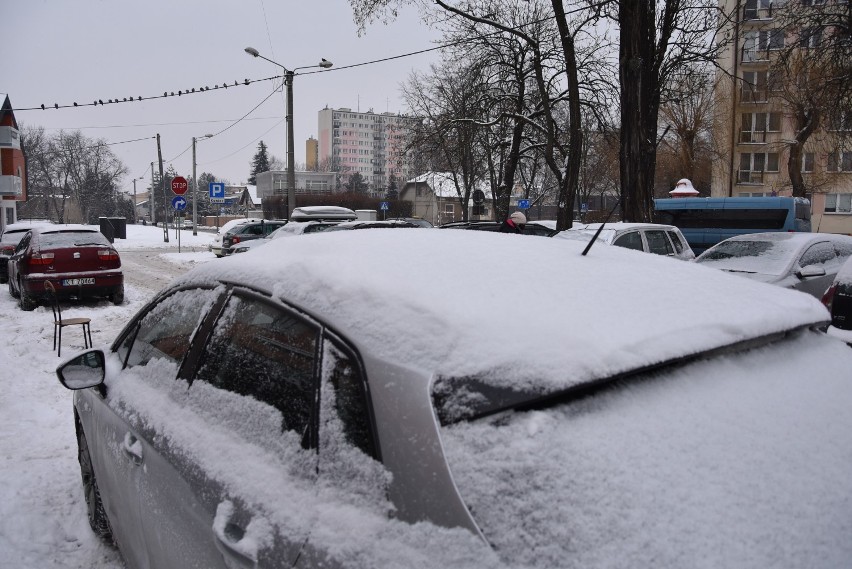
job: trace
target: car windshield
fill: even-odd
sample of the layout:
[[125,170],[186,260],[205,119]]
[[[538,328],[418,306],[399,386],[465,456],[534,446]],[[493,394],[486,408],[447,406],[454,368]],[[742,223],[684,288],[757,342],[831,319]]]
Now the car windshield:
[[109,241],[101,233],[92,231],[80,232],[67,231],[61,232],[42,233],[39,238],[39,246],[43,248],[48,247],[94,246],[110,246]]
[[785,274],[788,266],[799,250],[798,246],[787,240],[759,240],[737,239],[721,242],[701,255],[695,262],[707,264],[715,268],[737,272],[759,273],[769,275],[780,275]]

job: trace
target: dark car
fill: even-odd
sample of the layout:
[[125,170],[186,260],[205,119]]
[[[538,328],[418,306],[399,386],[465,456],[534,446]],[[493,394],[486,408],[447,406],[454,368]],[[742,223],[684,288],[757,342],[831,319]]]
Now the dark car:
[[[110,347],[77,354],[58,367],[61,382],[74,391],[66,435],[76,437],[79,461],[90,525],[100,536],[113,536],[129,568],[316,568],[423,569],[756,568],[847,567],[852,556],[850,497],[852,493],[852,381],[852,351],[818,331],[828,313],[814,297],[611,246],[582,257],[583,242],[506,238],[495,248],[492,236],[475,231],[326,231],[306,238],[273,240],[258,251],[200,265],[178,278],[131,319]],[[506,259],[523,259],[523,270],[506,270]]]
[[[439,228],[444,229],[457,229],[487,231],[499,232],[501,223],[494,221],[461,221],[459,222],[452,222],[440,225]],[[539,236],[550,237],[556,234],[556,230],[547,223],[536,221],[528,221],[524,227],[523,234]]]
[[827,330],[828,334],[841,339],[852,346],[852,258],[849,258],[838,272],[833,283],[826,292],[822,300],[831,313],[831,323]]
[[123,276],[119,254],[105,236],[92,226],[80,225],[53,225],[31,228],[19,242],[8,263],[8,283],[10,294],[18,300],[22,310],[33,310],[45,296],[44,282],[48,281],[52,283],[59,299],[104,297],[108,298],[115,304],[121,304],[124,299]]
[[223,235],[222,240],[222,252],[225,257],[233,252],[230,249],[233,245],[260,238],[264,238],[277,229],[286,225],[287,220],[262,220],[260,221],[245,223],[238,225]]
[[326,228],[323,232],[329,232],[368,229],[378,229],[383,228],[387,229],[410,228],[423,228],[424,226],[418,223],[414,223],[403,219],[390,219],[388,220],[359,220],[343,222],[332,227]]
[[8,278],[8,271],[7,267],[9,258],[14,252],[17,245],[27,232],[34,227],[48,225],[53,225],[50,221],[43,220],[41,221],[25,221],[7,225],[0,236],[0,284],[6,283]]

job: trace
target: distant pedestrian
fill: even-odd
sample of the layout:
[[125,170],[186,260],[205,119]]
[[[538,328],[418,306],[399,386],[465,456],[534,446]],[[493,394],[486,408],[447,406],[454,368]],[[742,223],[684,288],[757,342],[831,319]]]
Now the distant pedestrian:
[[500,232],[509,233],[514,233],[519,234],[523,233],[526,222],[526,218],[523,212],[517,211],[511,214],[500,226]]

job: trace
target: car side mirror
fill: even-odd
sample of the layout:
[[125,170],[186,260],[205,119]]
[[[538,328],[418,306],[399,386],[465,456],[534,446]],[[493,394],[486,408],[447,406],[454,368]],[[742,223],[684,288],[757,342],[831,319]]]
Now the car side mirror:
[[102,350],[91,350],[73,358],[58,367],[56,371],[58,377],[63,386],[72,390],[78,390],[101,385],[105,377],[105,357]]
[[824,276],[826,275],[825,269],[817,265],[810,265],[800,269],[796,274],[800,279]]

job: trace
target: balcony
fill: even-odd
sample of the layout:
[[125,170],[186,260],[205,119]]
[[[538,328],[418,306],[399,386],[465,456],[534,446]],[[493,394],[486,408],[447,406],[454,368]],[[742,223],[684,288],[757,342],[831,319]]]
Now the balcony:
[[762,185],[764,182],[764,171],[738,170],[737,181],[738,184],[745,184]]
[[0,178],[0,196],[9,196],[20,197],[23,195],[22,184],[22,180],[20,177],[11,175],[2,175]]
[[762,144],[767,142],[767,131],[757,131],[745,130],[740,132],[740,138],[739,142],[743,144]]

